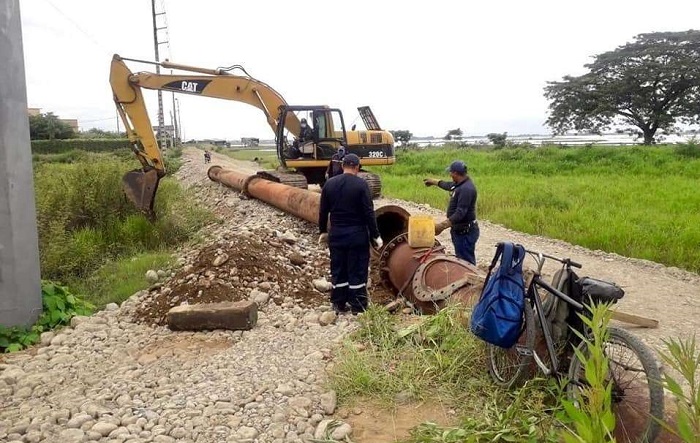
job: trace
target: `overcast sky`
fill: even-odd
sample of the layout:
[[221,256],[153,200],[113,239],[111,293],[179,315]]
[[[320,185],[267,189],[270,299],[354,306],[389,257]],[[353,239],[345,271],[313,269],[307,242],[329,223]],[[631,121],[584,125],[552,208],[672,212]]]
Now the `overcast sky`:
[[[169,47],[161,45],[161,56],[183,64],[212,68],[241,63],[253,76],[271,85],[291,104],[326,104],[343,109],[348,127],[357,117],[357,106],[370,105],[383,129],[409,129],[416,135],[442,136],[451,128],[461,127],[465,134],[479,135],[491,132],[545,133],[547,103],[541,94],[547,81],[560,79],[564,74],[580,74],[592,55],[616,48],[642,32],[677,31],[700,28],[700,1],[696,0],[628,0],[546,1],[542,0],[482,1],[281,0],[253,1],[212,0],[155,0],[160,10],[163,3],[167,14]],[[116,115],[108,80],[111,55],[154,60],[151,0],[20,0],[29,106],[52,111],[64,118],[78,118],[82,130],[94,127],[116,130]],[[275,138],[259,109],[241,103],[179,94],[184,138]],[[145,90],[152,122],[157,123],[156,92]],[[132,71],[153,70],[153,66],[130,63]],[[168,124],[172,94],[164,93]]]

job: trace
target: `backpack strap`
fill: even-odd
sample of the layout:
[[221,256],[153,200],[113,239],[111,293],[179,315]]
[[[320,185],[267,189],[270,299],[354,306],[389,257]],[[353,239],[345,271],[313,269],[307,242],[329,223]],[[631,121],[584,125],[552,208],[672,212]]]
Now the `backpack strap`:
[[524,247],[517,243],[514,247],[514,253],[512,257],[511,256],[511,261],[509,265],[509,274],[513,274],[517,272],[522,272],[522,267],[526,252]]
[[513,257],[514,244],[510,242],[504,243],[503,252],[501,260],[501,265],[499,269],[499,275],[509,275],[513,273],[512,267]]

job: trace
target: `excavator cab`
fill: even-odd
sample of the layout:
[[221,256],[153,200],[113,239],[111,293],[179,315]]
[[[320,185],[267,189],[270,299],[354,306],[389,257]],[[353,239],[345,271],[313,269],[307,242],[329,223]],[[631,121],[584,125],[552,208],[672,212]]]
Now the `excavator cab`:
[[[325,167],[339,147],[347,145],[347,140],[343,116],[341,110],[320,106],[280,106],[278,121],[283,123],[277,126],[277,148],[280,161],[284,167],[293,168]],[[287,122],[296,120],[301,115],[307,115],[306,120],[310,123],[312,137],[303,137],[301,132],[290,145],[286,132],[295,133],[294,128],[289,128]]]

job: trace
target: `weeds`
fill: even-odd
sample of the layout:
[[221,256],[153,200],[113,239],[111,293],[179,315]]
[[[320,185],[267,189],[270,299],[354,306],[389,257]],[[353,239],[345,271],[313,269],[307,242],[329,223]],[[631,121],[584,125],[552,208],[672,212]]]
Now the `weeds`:
[[89,315],[94,308],[91,304],[84,301],[69,292],[68,288],[49,281],[42,281],[42,302],[43,312],[35,324],[29,328],[16,327],[10,328],[0,327],[0,352],[15,352],[30,346],[39,341],[41,333],[69,323],[72,317],[78,315]]
[[440,399],[465,415],[462,426],[455,428],[441,428],[435,424],[426,424],[414,430],[410,442],[453,442],[510,441],[552,441],[556,421],[550,409],[557,408],[557,395],[542,381],[533,381],[520,391],[513,393],[501,390],[494,386],[486,373],[485,348],[482,342],[470,333],[466,325],[469,313],[458,306],[451,306],[434,315],[421,318],[419,322],[407,325],[398,324],[396,318],[380,307],[372,306],[360,319],[360,327],[352,336],[353,343],[345,343],[329,380],[343,402],[355,396],[377,399],[388,404],[410,400],[418,401]]
[[88,153],[87,159],[68,164],[43,162],[35,165],[35,184],[40,256],[42,275],[46,278],[64,280],[77,277],[84,278],[109,260],[147,251],[159,250],[179,244],[191,238],[199,227],[211,220],[211,215],[193,204],[183,189],[169,177],[161,180],[155,206],[157,221],[153,224],[135,210],[123,195],[121,188],[121,178],[124,172],[133,167],[132,160],[128,162],[112,155]]
[[146,289],[150,285],[145,279],[145,273],[149,270],[167,269],[173,262],[172,255],[166,252],[150,252],[130,257],[126,257],[108,262],[86,278],[70,278],[66,281],[76,294],[79,294],[99,309],[103,308],[107,303],[115,303],[120,304],[132,295],[140,290]]
[[667,430],[682,439],[683,443],[700,443],[700,375],[700,350],[696,346],[696,338],[694,334],[692,337],[684,340],[672,340],[664,341],[667,351],[661,353],[662,359],[672,368],[679,372],[689,387],[686,393],[677,381],[671,377],[668,373],[664,374],[664,388],[671,392],[676,401],[677,409],[676,425],[661,423]]
[[612,434],[615,426],[615,416],[612,410],[612,381],[609,376],[609,362],[605,352],[605,344],[608,338],[608,327],[612,314],[608,306],[603,304],[590,307],[591,318],[578,314],[590,331],[590,335],[586,336],[577,330],[573,330],[581,339],[586,349],[575,348],[575,356],[579,361],[583,369],[586,383],[578,389],[575,400],[562,400],[562,404],[569,427],[563,434],[564,441],[568,443],[584,443],[588,442],[615,443],[615,439]]
[[677,155],[684,158],[700,158],[700,143],[696,138],[692,138],[686,142],[675,145],[674,150]]

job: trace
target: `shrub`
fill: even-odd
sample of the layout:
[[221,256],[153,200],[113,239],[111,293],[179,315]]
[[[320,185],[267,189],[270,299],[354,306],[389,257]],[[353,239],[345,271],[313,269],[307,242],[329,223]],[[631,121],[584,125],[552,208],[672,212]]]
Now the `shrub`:
[[95,307],[75,296],[65,287],[50,281],[42,281],[42,299],[43,313],[31,328],[23,328],[19,327],[7,328],[0,326],[0,351],[9,352],[19,351],[39,341],[41,333],[69,323],[72,317],[78,315],[89,315]]
[[53,140],[31,140],[31,146],[32,152],[36,154],[55,154],[68,152],[76,149],[94,152],[110,152],[130,147],[128,139],[62,139],[64,140],[55,139]]

